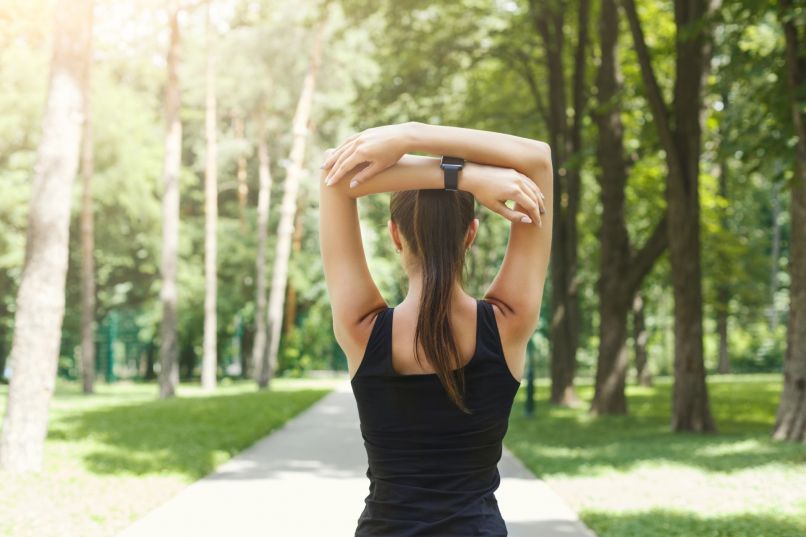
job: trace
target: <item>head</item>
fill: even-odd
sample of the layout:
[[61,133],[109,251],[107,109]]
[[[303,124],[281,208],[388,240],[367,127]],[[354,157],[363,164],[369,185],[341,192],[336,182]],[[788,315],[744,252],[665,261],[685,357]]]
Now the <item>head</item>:
[[422,363],[418,351],[420,344],[451,400],[462,410],[469,413],[462,399],[464,388],[464,371],[455,371],[464,364],[450,328],[450,316],[452,300],[456,286],[462,287],[465,255],[475,237],[478,225],[474,210],[475,198],[470,192],[429,189],[393,192],[391,197],[389,229],[396,249],[400,250],[401,260],[409,278],[420,277],[422,282],[420,308],[415,335],[415,361]]

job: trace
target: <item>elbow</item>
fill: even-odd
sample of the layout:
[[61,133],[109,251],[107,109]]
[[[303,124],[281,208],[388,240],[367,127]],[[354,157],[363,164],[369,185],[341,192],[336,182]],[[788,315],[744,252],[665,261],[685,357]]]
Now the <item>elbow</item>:
[[548,143],[537,140],[533,140],[532,146],[530,149],[531,161],[533,168],[542,169],[547,169],[551,167],[552,161],[551,149]]
[[552,158],[550,145],[544,142],[536,140],[530,140],[526,152],[527,157],[524,162],[525,174],[535,180],[539,177],[544,177],[551,174],[552,166]]

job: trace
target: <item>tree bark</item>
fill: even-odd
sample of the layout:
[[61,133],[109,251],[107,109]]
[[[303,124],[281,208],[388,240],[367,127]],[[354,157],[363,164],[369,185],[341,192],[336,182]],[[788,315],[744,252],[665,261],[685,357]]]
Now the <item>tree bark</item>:
[[258,378],[259,389],[266,389],[277,366],[277,359],[282,325],[283,305],[286,289],[297,196],[300,178],[303,172],[305,148],[309,130],[308,126],[321,54],[321,43],[327,18],[323,17],[315,31],[313,48],[310,57],[310,61],[293,121],[293,140],[287,166],[277,234],[277,240],[272,277],[272,285],[267,308],[268,338],[260,363]]
[[700,236],[699,170],[702,123],[702,89],[708,70],[712,46],[710,39],[710,16],[720,7],[720,0],[674,0],[677,35],[675,43],[676,70],[673,105],[670,113],[663,99],[651,62],[634,0],[623,0],[644,82],[647,100],[666,156],[667,178],[668,238],[674,299],[675,339],[674,362],[675,375],[671,428],[675,431],[715,431],[716,427],[710,411],[704,364],[703,339],[703,311]]
[[595,393],[590,410],[593,415],[628,413],[625,389],[628,368],[627,331],[628,319],[635,295],[642,281],[666,247],[665,215],[642,249],[636,254],[632,254],[625,216],[625,189],[628,177],[628,165],[624,154],[620,99],[622,83],[618,60],[618,46],[619,24],[616,0],[603,0],[600,14],[601,62],[597,77],[599,104],[593,115],[599,130],[597,156],[602,172],[598,175],[602,199],[602,221],[600,231],[601,248],[599,290],[599,346]]
[[[92,394],[94,390],[95,370],[95,297],[96,291],[94,253],[94,218],[92,194],[92,180],[94,172],[94,161],[93,146],[94,142],[91,88],[91,61],[88,61],[84,82],[84,106],[85,116],[82,134],[80,173],[82,180],[82,198],[80,222],[81,254],[81,371],[83,393]],[[92,58],[92,45],[90,41],[88,57]]]
[[[546,66],[548,73],[549,105],[547,119],[554,171],[554,222],[552,242],[555,246],[551,259],[552,294],[551,307],[551,403],[572,406],[580,401],[574,388],[580,319],[578,294],[577,253],[578,237],[577,220],[580,192],[580,166],[568,163],[581,150],[581,134],[586,98],[585,74],[588,40],[590,0],[580,0],[577,15],[577,36],[571,84],[571,118],[566,96],[566,80],[564,60],[564,22],[565,4],[541,0],[530,0],[530,18],[544,45]],[[536,86],[532,88],[539,110],[542,104]]]
[[768,318],[768,324],[770,332],[774,333],[779,323],[778,311],[776,305],[776,296],[778,288],[778,274],[780,258],[781,229],[780,218],[781,211],[780,194],[780,184],[777,183],[772,186],[771,193],[772,246],[771,248],[770,297],[770,302]]
[[[295,324],[297,315],[297,289],[289,282],[285,304],[284,323],[283,333],[287,335],[291,332]],[[303,191],[300,196],[297,204],[292,245],[292,255],[297,254],[301,251],[302,238],[303,234],[303,224],[302,219],[305,202],[305,192]]]
[[806,115],[803,111],[801,99],[806,85],[806,52],[802,47],[802,40],[806,38],[795,24],[793,4],[792,0],[782,0],[780,5],[785,37],[787,82],[793,126],[798,139],[795,154],[795,172],[792,184],[791,207],[790,272],[790,306],[783,388],[773,433],[775,439],[796,441],[806,443]]
[[205,118],[206,151],[205,166],[205,284],[203,352],[201,378],[202,388],[207,391],[215,390],[216,383],[217,361],[217,230],[218,207],[216,119],[215,57],[214,36],[210,12],[212,3],[208,0],[206,14],[206,95]]
[[[720,274],[718,281],[716,293],[716,319],[718,339],[718,364],[717,371],[721,374],[726,374],[730,372],[728,325],[730,315],[731,287],[731,281],[727,279],[727,275],[731,274],[730,265],[731,261],[723,249],[718,249],[718,266]],[[724,232],[730,232],[730,221],[728,215],[727,203],[729,194],[728,189],[728,172],[727,157],[721,153],[718,164],[718,187],[719,195],[727,204],[720,209],[720,226]],[[728,92],[724,91],[721,96],[722,103],[726,108],[728,105]],[[720,126],[720,137],[724,137],[724,128],[721,121]]]
[[[259,167],[259,184],[257,216],[256,294],[255,319],[255,333],[251,356],[251,361],[247,363],[245,375],[251,376],[253,372],[257,372],[266,346],[266,334],[265,311],[267,302],[266,295],[266,263],[267,237],[272,181],[270,170],[270,158],[265,137],[266,133],[264,112],[261,111],[258,123],[257,143]],[[254,380],[259,380],[257,375]]]
[[13,339],[10,359],[12,368],[5,419],[0,437],[0,467],[11,472],[29,472],[41,470],[44,444],[48,426],[48,406],[54,390],[65,301],[65,284],[68,256],[70,209],[73,185],[78,167],[86,85],[83,79],[87,76],[92,28],[92,0],[61,0],[56,7],[54,23],[54,38],[47,97],[42,122],[42,130],[33,177],[23,273],[17,296]]
[[[245,219],[248,192],[247,173],[247,162],[245,153],[242,151],[238,153],[237,162],[237,170],[236,174],[237,182],[237,188],[239,208],[239,220],[241,228],[245,233],[246,229],[246,217]],[[245,140],[245,129],[243,117],[238,113],[234,118],[235,135],[240,140]]]
[[167,68],[167,76],[165,94],[165,108],[166,128],[164,148],[162,217],[163,223],[163,236],[161,258],[161,283],[160,297],[162,308],[162,315],[160,335],[160,347],[159,394],[161,398],[174,397],[179,381],[179,346],[177,330],[177,303],[178,299],[177,276],[179,230],[179,176],[181,164],[182,127],[179,114],[181,105],[178,72],[180,37],[178,20],[179,8],[175,0],[170,7],[170,40],[166,58]]

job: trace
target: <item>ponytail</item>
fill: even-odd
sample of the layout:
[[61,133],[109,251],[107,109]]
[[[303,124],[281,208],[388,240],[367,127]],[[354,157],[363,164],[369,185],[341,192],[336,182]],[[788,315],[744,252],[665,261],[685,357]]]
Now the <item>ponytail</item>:
[[415,361],[422,366],[419,351],[419,344],[423,347],[427,360],[433,368],[451,400],[465,413],[470,413],[463,401],[465,383],[463,362],[450,325],[453,286],[457,281],[461,283],[464,260],[464,241],[468,227],[474,216],[474,196],[466,191],[423,190],[397,192],[393,194],[390,205],[391,215],[412,249],[412,254],[419,259],[422,272],[422,291],[414,343]]

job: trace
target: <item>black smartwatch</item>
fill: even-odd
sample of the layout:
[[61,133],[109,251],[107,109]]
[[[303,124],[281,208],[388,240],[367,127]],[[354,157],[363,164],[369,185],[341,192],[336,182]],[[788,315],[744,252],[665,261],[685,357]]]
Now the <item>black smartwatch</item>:
[[440,166],[444,172],[444,189],[450,191],[458,191],[458,179],[459,171],[463,169],[465,160],[461,158],[449,156],[443,156],[441,160]]

